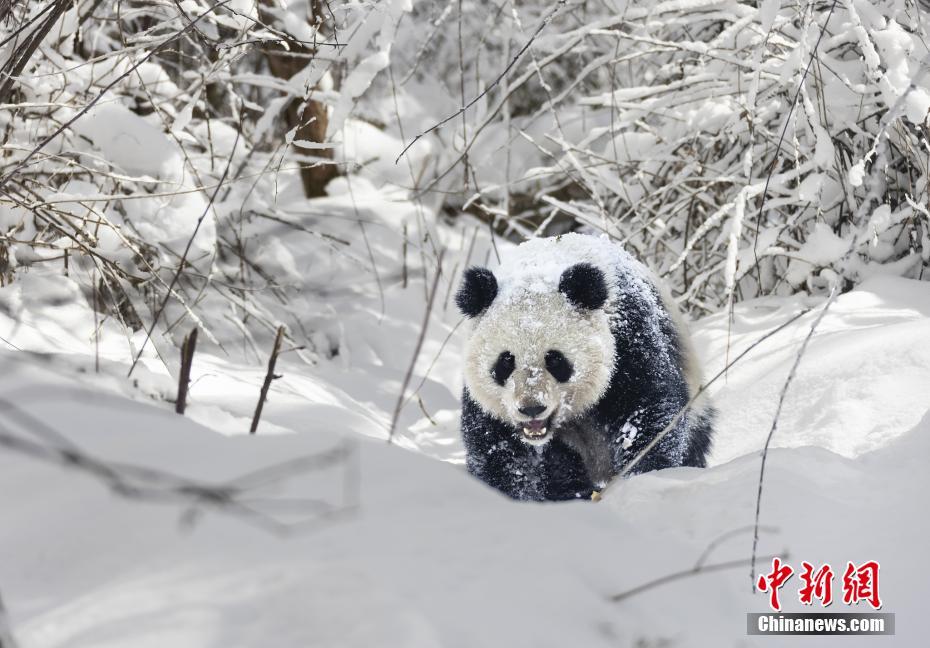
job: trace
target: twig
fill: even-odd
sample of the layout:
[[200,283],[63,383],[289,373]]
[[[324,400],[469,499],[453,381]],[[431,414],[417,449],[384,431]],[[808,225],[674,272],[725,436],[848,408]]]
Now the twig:
[[271,354],[269,358],[267,370],[261,390],[259,399],[253,417],[250,429],[250,434],[255,434],[257,430],[264,404],[267,398],[268,391],[273,380],[282,377],[274,373],[277,358],[279,354],[285,327],[279,325]]
[[[823,24],[806,66],[791,104],[785,118],[785,123],[777,142],[776,149],[768,171],[763,189],[755,226],[755,237],[753,245],[753,253],[755,257],[760,232],[759,227],[765,207],[769,186],[777,164],[782,144],[791,121],[791,117],[796,106],[813,62],[817,57],[818,48],[839,0],[834,0]],[[755,261],[758,265],[758,256]]]
[[1,593],[0,594],[0,648],[16,648],[17,644],[13,635],[11,626]]
[[91,277],[92,285],[92,307],[94,319],[94,344],[95,366],[95,373],[99,374],[100,370],[99,339],[100,335],[99,308],[97,289],[98,283],[96,266],[94,266],[94,270]]
[[183,342],[181,352],[181,364],[177,397],[175,411],[179,414],[183,415],[186,408],[188,391],[193,357],[195,352],[198,329],[195,327],[188,336],[186,336]]
[[404,220],[403,227],[402,250],[402,288],[406,289],[408,284],[407,252],[408,243],[407,222]]
[[[565,5],[567,0],[559,0],[556,4],[540,23],[536,30],[501,73],[477,95],[461,108],[414,137],[412,141],[404,147],[395,160],[395,165],[418,140],[460,116],[485,96],[504,79],[509,72],[522,57],[539,35],[551,21],[559,10]],[[467,156],[467,145],[465,153]]]
[[[699,567],[703,565],[717,547],[727,540],[746,532],[755,530],[753,525],[746,525],[723,533],[711,541],[707,546],[696,562],[694,567]],[[779,532],[778,527],[766,526],[760,526],[758,530],[773,533]]]
[[[749,564],[750,559],[742,559],[706,565],[696,565],[695,567],[666,575],[623,592],[613,595],[608,599],[612,602],[618,602],[659,586],[678,580],[706,573],[721,571],[738,568]],[[786,550],[777,556],[786,559],[790,556]],[[763,557],[763,559],[775,558],[775,555]]]
[[627,463],[623,470],[610,480],[606,486],[598,492],[597,501],[603,499],[604,494],[618,482],[629,474],[633,469],[677,424],[681,418],[703,393],[731,368],[757,346],[770,337],[776,334],[810,311],[806,309],[798,313],[782,324],[767,333],[753,343],[738,355],[716,374],[693,395],[686,405],[682,407],[662,431],[631,460]]
[[762,453],[756,502],[750,576],[753,589],[755,591],[756,574],[755,576],[756,554],[759,537],[759,524],[765,467],[769,448],[775,432],[788,389],[795,376],[800,362],[815,331],[826,313],[839,293],[835,282],[829,297],[813,323],[798,352],[780,393],[779,399],[771,428],[767,437]]
[[432,417],[427,410],[421,396],[417,393],[417,401],[421,411],[430,423],[434,427],[438,425],[436,421]]
[[20,47],[13,50],[2,71],[5,78],[0,86],[0,103],[6,103],[9,99],[17,79],[39,46],[71,3],[67,0],[59,0],[47,6],[42,13],[52,8],[51,12],[40,26],[27,36],[27,42]]
[[[340,503],[328,503],[315,499],[259,499],[251,491],[281,483],[290,478],[339,466],[345,471],[344,480],[358,479],[358,468],[353,457],[357,450],[354,443],[344,442],[326,450],[291,458],[244,474],[221,483],[206,483],[144,466],[106,461],[85,451],[39,419],[6,399],[0,398],[0,410],[35,440],[14,432],[0,423],[0,448],[80,472],[100,481],[116,495],[131,500],[161,503],[180,503],[189,507],[183,519],[192,520],[191,511],[207,506],[279,535],[286,535],[314,529],[318,525],[350,514],[358,508],[358,488],[344,489]],[[277,518],[267,510],[285,507],[290,516],[301,515],[297,520]]]
[[167,288],[164,298],[155,313],[141,345],[129,369],[128,376],[131,376],[149,341],[156,325],[169,301],[184,269],[191,248],[203,221],[213,206],[219,191],[229,172],[242,132],[241,126],[236,131],[236,135],[230,155],[221,178],[203,211],[196,222],[194,229],[188,240],[177,267]]
[[165,47],[178,39],[193,28],[203,18],[230,2],[232,0],[224,0],[210,7],[203,13],[194,18],[188,25],[160,43],[110,83],[85,106],[53,132],[45,138],[24,158],[9,172],[0,178],[0,191],[4,191],[7,184],[24,167],[28,164],[35,155],[85,114],[103,97],[120,82],[133,73],[137,69]]
[[440,251],[437,261],[436,271],[429,294],[420,331],[410,363],[405,374],[391,420],[387,442],[392,443],[394,434],[405,399],[405,395],[411,379],[419,355],[423,344],[436,294],[438,290],[439,280],[442,273],[442,262],[445,250]]

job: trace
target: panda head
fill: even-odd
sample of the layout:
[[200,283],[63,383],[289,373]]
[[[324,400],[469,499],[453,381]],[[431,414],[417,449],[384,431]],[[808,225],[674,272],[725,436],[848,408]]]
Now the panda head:
[[499,295],[497,279],[489,269],[471,267],[465,274],[455,300],[463,314],[473,320],[474,325],[465,350],[465,383],[472,398],[488,413],[513,427],[522,440],[533,445],[544,445],[564,426],[583,414],[600,400],[608,387],[614,369],[615,349],[608,316],[604,309],[609,294],[604,274],[592,264],[580,263],[567,268],[559,277],[557,284],[531,280],[507,287],[506,294]]

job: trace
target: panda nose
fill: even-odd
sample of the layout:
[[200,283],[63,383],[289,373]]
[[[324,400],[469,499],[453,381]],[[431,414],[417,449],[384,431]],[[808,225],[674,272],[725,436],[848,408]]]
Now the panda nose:
[[517,410],[522,414],[531,418],[533,418],[542,413],[546,408],[545,406],[541,405],[530,405],[532,406],[521,407]]

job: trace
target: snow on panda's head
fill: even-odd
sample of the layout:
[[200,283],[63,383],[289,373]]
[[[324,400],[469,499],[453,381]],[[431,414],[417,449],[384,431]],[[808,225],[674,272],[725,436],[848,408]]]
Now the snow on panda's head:
[[463,313],[475,322],[465,350],[465,381],[472,398],[488,413],[516,428],[525,442],[537,445],[547,443],[562,425],[583,414],[600,400],[609,385],[615,362],[614,340],[610,328],[610,313],[605,309],[611,290],[600,259],[588,255],[565,255],[562,248],[534,250],[538,253],[526,255],[523,244],[516,255],[499,269],[500,280],[487,268],[471,268],[465,274],[456,301]]

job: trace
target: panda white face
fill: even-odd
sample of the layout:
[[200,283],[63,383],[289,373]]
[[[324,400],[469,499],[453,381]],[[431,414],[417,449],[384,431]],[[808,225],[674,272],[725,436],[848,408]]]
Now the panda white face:
[[[495,302],[496,282],[489,270],[470,270],[478,275],[478,283],[471,286],[473,292],[483,293],[482,306],[465,350],[465,383],[472,397],[485,411],[517,429],[523,441],[535,445],[546,444],[565,423],[583,414],[600,400],[609,385],[615,363],[615,348],[608,315],[601,307],[606,299],[606,288],[599,270],[594,277],[584,273],[585,289],[591,289],[590,281],[601,284],[593,299],[590,294],[572,294],[560,284],[560,291],[542,292],[526,291]],[[469,284],[468,276],[457,300],[464,313],[469,314],[468,295],[462,296]]]

